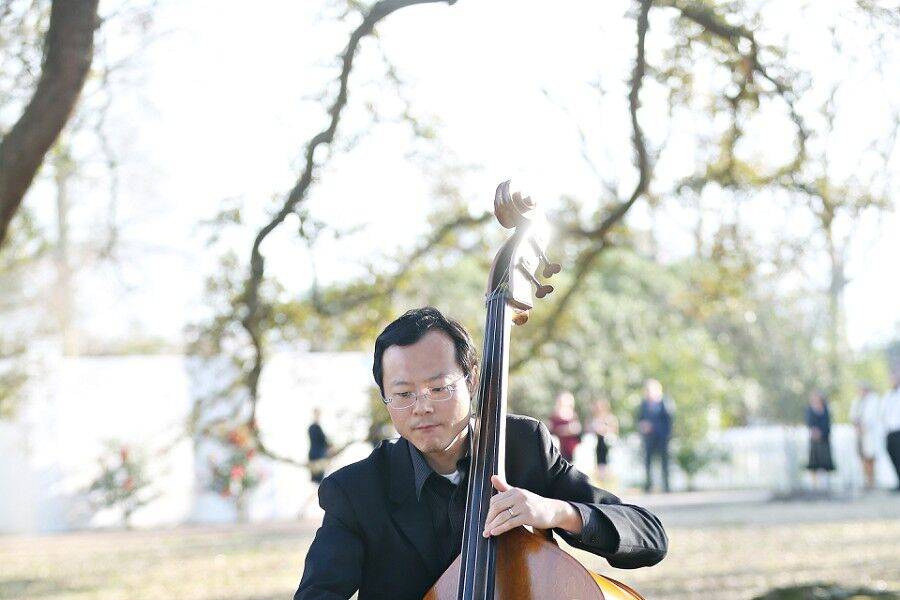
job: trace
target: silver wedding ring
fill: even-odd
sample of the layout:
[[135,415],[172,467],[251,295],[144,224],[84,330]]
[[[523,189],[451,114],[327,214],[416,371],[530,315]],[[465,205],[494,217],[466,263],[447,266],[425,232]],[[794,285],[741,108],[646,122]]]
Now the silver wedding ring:
[[510,516],[510,518],[513,518],[517,516],[512,512],[511,508],[508,508],[507,511],[509,512]]

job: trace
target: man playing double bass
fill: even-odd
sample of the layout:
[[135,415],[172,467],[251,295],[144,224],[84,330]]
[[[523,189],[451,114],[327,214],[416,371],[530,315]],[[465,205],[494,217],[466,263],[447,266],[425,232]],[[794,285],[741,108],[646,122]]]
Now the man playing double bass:
[[[359,600],[420,600],[460,552],[465,507],[471,436],[470,407],[478,376],[476,349],[463,326],[430,307],[409,311],[386,327],[375,342],[373,373],[393,423],[401,438],[381,443],[367,458],[336,471],[320,483],[319,501],[326,514],[306,557],[304,572],[294,600],[347,599],[359,590]],[[508,415],[506,427],[506,481],[496,476],[491,480],[498,493],[492,497],[483,536],[496,536],[521,525],[553,530],[571,545],[603,557],[615,568],[634,568],[655,565],[666,555],[667,538],[659,519],[641,507],[621,503],[618,497],[590,485],[588,478],[561,457],[543,423],[529,417]]]

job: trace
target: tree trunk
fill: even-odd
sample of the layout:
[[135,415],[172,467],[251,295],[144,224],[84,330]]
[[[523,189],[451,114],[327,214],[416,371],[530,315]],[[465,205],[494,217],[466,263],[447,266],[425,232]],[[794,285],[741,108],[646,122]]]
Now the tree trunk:
[[838,393],[845,388],[846,380],[846,366],[845,362],[846,338],[843,305],[843,294],[847,283],[842,250],[835,241],[833,231],[828,227],[825,231],[826,244],[830,263],[830,276],[828,292],[828,313],[829,319],[828,346],[829,368],[831,379],[831,393]]
[[76,356],[79,352],[79,342],[74,323],[74,295],[72,278],[69,216],[69,184],[74,172],[74,166],[67,144],[60,144],[52,154],[51,159],[54,170],[54,180],[56,187],[57,221],[57,241],[54,254],[57,274],[57,283],[54,293],[54,310],[58,321],[59,333],[61,337],[64,356]]
[[69,119],[88,74],[93,55],[93,37],[97,22],[97,0],[54,0],[51,10],[49,27],[45,38],[42,70],[33,96],[19,119],[0,143],[0,247],[5,242],[9,226],[46,155]]

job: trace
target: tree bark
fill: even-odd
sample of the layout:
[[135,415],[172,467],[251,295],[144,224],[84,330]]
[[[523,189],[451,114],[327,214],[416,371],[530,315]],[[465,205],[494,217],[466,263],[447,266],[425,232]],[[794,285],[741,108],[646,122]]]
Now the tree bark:
[[6,239],[9,225],[49,150],[68,121],[88,74],[93,55],[93,39],[98,20],[97,15],[98,0],[53,0],[49,26],[45,40],[42,70],[34,94],[19,119],[0,143],[0,248]]

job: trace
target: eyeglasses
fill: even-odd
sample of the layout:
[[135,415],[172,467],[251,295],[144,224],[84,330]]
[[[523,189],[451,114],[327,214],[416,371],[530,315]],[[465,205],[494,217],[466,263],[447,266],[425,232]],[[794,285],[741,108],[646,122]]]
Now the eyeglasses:
[[399,392],[383,398],[385,405],[389,408],[395,410],[402,410],[411,407],[420,398],[426,398],[433,402],[443,402],[452,398],[457,388],[459,382],[467,379],[467,376],[463,376],[453,381],[438,387],[430,387],[420,394],[410,391]]

